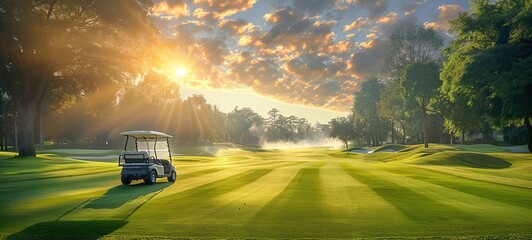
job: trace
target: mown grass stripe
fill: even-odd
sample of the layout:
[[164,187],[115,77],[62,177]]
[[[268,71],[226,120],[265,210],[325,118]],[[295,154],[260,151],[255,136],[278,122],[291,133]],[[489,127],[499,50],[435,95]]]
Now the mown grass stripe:
[[[259,211],[242,227],[247,234],[251,233],[267,237],[274,237],[280,235],[290,237],[302,237],[319,236],[320,228],[325,226],[324,224],[330,217],[321,194],[323,190],[320,179],[320,169],[324,164],[324,162],[317,162],[307,167],[300,169],[297,174],[283,191],[267,204]],[[276,232],[268,232],[269,229],[276,229]],[[325,233],[330,231],[321,231]]]
[[386,168],[385,171],[391,172],[402,176],[426,182],[451,189],[479,197],[499,202],[504,204],[508,204],[524,208],[532,209],[532,192],[530,189],[494,183],[473,180],[456,176],[451,174],[446,174],[439,172],[426,169],[416,168],[410,168],[406,169],[398,167]]
[[[413,189],[394,182],[384,177],[379,176],[379,172],[374,172],[367,171],[363,168],[353,168],[351,165],[345,164],[342,167],[346,173],[355,179],[365,184],[399,210],[406,216],[413,221],[424,222],[428,223],[433,222],[447,221],[459,219],[466,219],[470,217],[470,214],[462,210],[462,209],[445,204],[420,192],[419,189]],[[428,211],[432,214],[427,214]],[[381,170],[374,170],[377,171],[383,171]]]
[[165,220],[169,221],[187,222],[192,219],[197,220],[205,217],[205,213],[217,207],[217,203],[212,201],[213,198],[239,188],[256,180],[272,171],[272,169],[256,169],[250,170],[197,187],[181,192],[154,199],[147,203],[129,218],[139,221],[143,221],[147,219],[157,218],[161,212],[172,213],[173,218]]
[[405,220],[401,213],[366,185],[353,178],[342,169],[337,161],[328,161],[326,166],[321,171],[321,180],[323,188],[322,194],[325,200],[327,208],[334,216],[330,221],[351,224],[352,226],[361,225],[368,221],[379,222],[397,221],[398,222]]

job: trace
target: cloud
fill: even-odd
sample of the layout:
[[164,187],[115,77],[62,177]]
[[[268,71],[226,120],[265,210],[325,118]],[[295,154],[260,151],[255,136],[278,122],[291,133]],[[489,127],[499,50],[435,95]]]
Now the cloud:
[[166,1],[162,1],[155,3],[154,7],[152,9],[152,14],[156,16],[159,16],[166,19],[171,19],[178,18],[190,15],[189,8],[185,1],[183,0],[168,0]]
[[220,28],[226,31],[236,35],[241,35],[245,33],[249,30],[253,28],[253,24],[252,24],[247,21],[243,19],[239,19],[235,20],[223,19],[225,20],[220,21],[218,25]]
[[214,65],[221,65],[224,61],[224,57],[227,53],[226,47],[227,47],[224,41],[220,39],[203,38],[198,40],[195,46],[197,49],[197,54],[200,54],[209,64]]
[[336,0],[292,0],[292,4],[293,8],[298,10],[309,14],[313,16],[316,15],[320,14],[323,12],[334,8],[336,4]]
[[369,41],[370,42],[365,44],[363,43],[361,44],[364,48],[359,51],[352,54],[351,57],[348,68],[354,73],[358,75],[362,78],[366,78],[373,75],[377,74],[381,71],[384,64],[384,59],[386,54],[385,49],[385,44],[382,40],[378,38],[374,38]]
[[[190,71],[186,78],[180,79],[180,83],[190,87],[199,86],[217,89],[244,89],[285,102],[335,110],[347,111],[351,108],[354,95],[358,90],[360,82],[379,73],[384,61],[384,44],[381,38],[383,31],[396,25],[399,17],[396,11],[391,12],[387,11],[389,0],[370,1],[364,0],[332,0],[328,1],[308,0],[290,0],[276,1],[282,8],[274,8],[262,16],[263,24],[251,23],[261,19],[232,19],[228,16],[244,11],[256,1],[236,1],[245,3],[240,5],[223,1],[195,0],[191,17],[176,23],[174,28],[176,49],[182,52],[171,59],[184,59]],[[345,19],[332,17],[331,12],[348,11],[338,9],[339,2],[367,10],[368,14],[352,18],[353,22],[338,27],[338,22],[345,22]],[[339,39],[335,32],[339,29],[349,33],[343,38],[341,33]]]
[[424,26],[428,28],[432,28],[436,30],[448,32],[450,27],[450,25],[449,21],[454,20],[458,18],[460,12],[463,11],[459,5],[455,4],[449,4],[447,5],[439,5],[438,9],[440,13],[438,16],[436,21],[432,22],[426,22],[425,21]]
[[403,9],[405,17],[406,16],[414,14],[421,6],[422,6],[428,1],[426,0],[406,0],[402,3],[401,8]]
[[370,23],[368,18],[364,18],[360,17],[356,19],[356,20],[349,24],[344,26],[343,31],[345,32],[353,30],[360,30],[364,28],[370,24]]
[[210,0],[194,0],[194,3],[199,5],[202,10],[196,15],[203,17],[209,16],[213,19],[222,19],[224,18],[246,10],[251,8],[257,0],[234,0],[230,1]]
[[395,12],[391,12],[385,16],[378,18],[376,22],[382,24],[388,24],[393,23],[397,21],[398,14]]
[[204,22],[200,21],[187,21],[176,25],[173,28],[175,40],[177,40],[182,48],[183,47],[194,45],[196,40],[195,36],[201,32],[206,31],[212,31],[212,27]]
[[307,17],[302,13],[291,8],[287,8],[270,13],[264,15],[264,20],[268,23],[272,25],[269,31],[256,35],[247,37],[246,45],[260,46],[264,46],[271,49],[277,47],[281,49],[290,49],[297,55],[300,51],[313,52],[319,52],[327,45],[333,43],[334,32],[331,29],[336,25],[336,21],[328,20],[323,20],[313,17]]
[[390,0],[354,0],[355,4],[359,6],[368,10],[370,18],[374,19],[379,17],[388,9],[389,1]]

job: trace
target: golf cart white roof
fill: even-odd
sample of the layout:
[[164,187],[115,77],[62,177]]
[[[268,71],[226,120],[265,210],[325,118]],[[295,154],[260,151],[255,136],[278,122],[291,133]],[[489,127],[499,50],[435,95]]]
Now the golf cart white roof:
[[121,135],[125,136],[129,136],[134,138],[147,139],[166,138],[173,138],[172,136],[167,134],[155,131],[138,130],[136,131],[128,131],[120,133]]

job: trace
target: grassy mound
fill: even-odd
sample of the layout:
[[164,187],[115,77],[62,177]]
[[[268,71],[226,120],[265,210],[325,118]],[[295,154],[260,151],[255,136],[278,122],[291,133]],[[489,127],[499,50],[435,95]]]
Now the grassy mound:
[[500,152],[508,152],[508,149],[505,147],[497,146],[489,144],[475,144],[473,145],[452,145],[454,146],[458,149],[462,150],[487,153]]
[[388,145],[382,146],[374,150],[374,152],[394,152],[399,151],[406,148],[406,146],[398,144],[390,144]]
[[440,152],[445,151],[451,151],[458,150],[458,149],[452,146],[440,144],[429,144],[429,148],[424,148],[424,144],[418,144],[416,145],[412,145],[405,148],[401,150],[398,151],[401,152],[409,152],[426,153],[431,154]]
[[416,160],[414,163],[419,164],[439,165],[446,166],[464,166],[476,168],[485,168],[496,169],[507,168],[511,166],[512,164],[504,160],[504,159],[492,156],[486,154],[469,152],[458,152],[450,151],[448,152],[441,152],[426,156]]

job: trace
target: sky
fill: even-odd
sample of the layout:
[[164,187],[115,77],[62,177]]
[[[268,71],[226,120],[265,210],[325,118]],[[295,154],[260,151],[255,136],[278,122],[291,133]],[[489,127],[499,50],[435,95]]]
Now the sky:
[[224,112],[229,112],[236,107],[250,107],[256,112],[264,116],[270,108],[278,108],[281,114],[303,117],[312,122],[326,123],[337,116],[347,116],[353,105],[354,98],[362,82],[373,76],[379,77],[384,62],[385,52],[384,42],[388,34],[404,22],[412,19],[439,32],[449,40],[454,36],[449,31],[448,21],[456,18],[459,12],[469,10],[469,2],[465,0],[233,0],[229,1],[213,0],[157,0],[150,16],[166,38],[170,39],[171,48],[166,53],[166,60],[158,69],[180,85],[182,98],[198,93],[204,96],[209,103],[217,106]]

